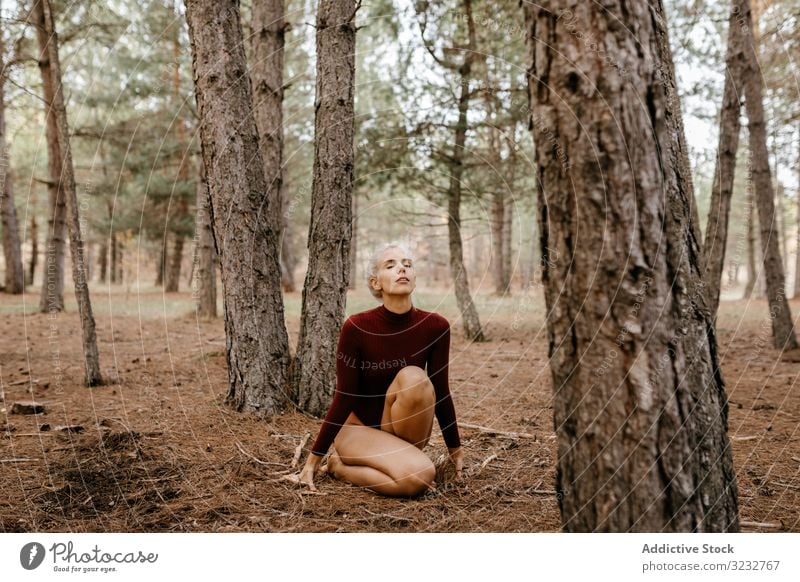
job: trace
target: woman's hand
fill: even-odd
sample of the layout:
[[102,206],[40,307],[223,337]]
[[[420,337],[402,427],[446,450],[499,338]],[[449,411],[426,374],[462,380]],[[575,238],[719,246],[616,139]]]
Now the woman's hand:
[[450,459],[453,464],[455,468],[456,476],[456,481],[461,481],[463,477],[463,473],[464,453],[461,447],[455,448],[448,448],[449,455]]
[[283,479],[299,484],[308,486],[311,491],[318,491],[314,483],[314,476],[322,459],[320,456],[310,453],[306,462],[302,470],[298,473],[284,476]]

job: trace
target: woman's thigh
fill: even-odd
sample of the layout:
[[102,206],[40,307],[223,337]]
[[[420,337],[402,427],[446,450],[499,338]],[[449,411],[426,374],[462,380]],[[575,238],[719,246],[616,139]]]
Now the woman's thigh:
[[339,432],[334,442],[335,449],[342,462],[351,465],[361,465],[374,467],[395,480],[403,479],[412,474],[425,478],[436,472],[432,462],[422,451],[406,441],[394,435],[379,429],[356,424],[345,424]]

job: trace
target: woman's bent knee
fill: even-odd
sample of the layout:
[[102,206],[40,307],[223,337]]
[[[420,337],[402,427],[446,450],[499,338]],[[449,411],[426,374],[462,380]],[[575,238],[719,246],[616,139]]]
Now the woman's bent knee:
[[432,462],[428,459],[428,464],[422,464],[418,469],[411,472],[396,481],[402,495],[415,496],[425,493],[433,486],[435,477],[435,468]]

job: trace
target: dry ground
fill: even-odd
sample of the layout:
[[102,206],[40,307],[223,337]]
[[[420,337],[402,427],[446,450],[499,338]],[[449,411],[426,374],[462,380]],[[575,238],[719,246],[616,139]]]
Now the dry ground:
[[[223,404],[226,382],[223,322],[196,322],[189,295],[104,287],[93,290],[103,374],[114,383],[88,390],[81,385],[80,335],[74,302],[57,318],[35,313],[38,296],[0,297],[0,380],[5,401],[0,403],[0,532],[39,531],[276,531],[557,532],[560,520],[554,488],[555,447],[543,306],[540,296],[478,299],[479,307],[492,342],[467,346],[457,325],[453,325],[451,385],[460,422],[528,435],[519,438],[461,426],[468,478],[463,485],[446,485],[419,499],[389,499],[324,476],[317,481],[321,495],[313,495],[281,479],[307,432],[313,440],[320,423],[295,411],[265,422],[232,411]],[[731,400],[730,425],[743,521],[770,525],[746,525],[744,531],[800,531],[800,391],[797,386],[800,364],[780,360],[770,346],[766,303],[723,302],[718,328],[723,370]],[[457,320],[453,303],[433,295],[419,297],[418,305]],[[45,404],[46,413],[38,415],[9,414],[13,402],[32,398]],[[299,295],[287,296],[288,325],[293,343],[297,337]],[[348,313],[375,306],[364,294],[348,298]],[[436,428],[427,452],[435,460],[446,451]],[[59,431],[60,426],[81,425],[83,432]],[[793,313],[800,313],[800,302],[792,304]]]

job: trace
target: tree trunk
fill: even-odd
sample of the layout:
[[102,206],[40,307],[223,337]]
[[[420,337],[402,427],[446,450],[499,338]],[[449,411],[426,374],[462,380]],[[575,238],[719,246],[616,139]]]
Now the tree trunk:
[[116,250],[116,266],[117,264],[116,279],[117,283],[122,284],[124,276],[124,246],[121,240],[115,235],[114,239],[114,243]]
[[107,283],[108,261],[109,247],[107,238],[103,236],[103,240],[100,247],[99,262],[99,282],[103,283]]
[[186,0],[186,12],[192,49],[195,92],[200,120],[201,145],[210,196],[210,210],[216,249],[219,253],[223,287],[229,387],[226,401],[237,410],[269,415],[282,411],[287,403],[286,389],[289,360],[288,337],[284,322],[284,308],[281,295],[278,237],[268,217],[275,212],[265,195],[268,185],[264,176],[245,58],[238,0]]
[[752,179],[751,172],[752,164],[748,156],[747,169],[747,187],[746,198],[748,258],[747,280],[744,291],[743,299],[750,299],[760,278],[757,270],[756,261],[755,214],[755,198],[752,185]]
[[469,40],[463,63],[459,69],[460,79],[460,90],[458,104],[458,119],[455,129],[448,192],[448,235],[451,275],[453,279],[457,304],[462,315],[462,324],[468,341],[481,342],[487,340],[483,332],[478,313],[472,298],[463,257],[463,244],[461,236],[460,202],[462,193],[463,163],[468,125],[467,117],[469,106],[471,69],[476,53],[476,35],[471,0],[464,0],[463,4],[467,22]]
[[[703,262],[686,146],[662,3],[573,3],[574,11],[561,9],[563,2],[524,3],[528,33],[529,89],[537,173],[539,220],[558,451],[556,489],[564,531],[654,532],[735,531],[739,528],[737,490],[727,429],[727,400],[719,365],[713,321],[705,305],[702,272]],[[589,50],[581,31],[592,31],[600,46]]]
[[[503,259],[502,278],[504,291],[504,295],[510,295],[511,291],[512,277],[512,251],[513,217],[515,203],[513,193],[507,194],[507,198],[504,205],[503,230],[503,236],[502,240],[503,250]],[[514,184],[511,180],[510,184]]]
[[357,262],[358,234],[358,203],[359,197],[354,190],[352,198],[352,231],[349,256],[350,264],[350,272],[348,286],[349,289],[353,290],[357,289],[359,280],[357,270]]
[[350,242],[352,234],[352,201],[354,162],[354,88],[355,76],[356,2],[352,0],[320,0],[317,13],[316,32],[317,73],[315,103],[315,150],[312,192],[312,205],[308,239],[308,267],[302,294],[302,309],[298,347],[294,364],[293,391],[300,408],[314,415],[323,415],[328,408],[335,383],[335,351],[345,312],[346,296],[350,273]]
[[717,160],[714,174],[704,248],[706,262],[705,275],[708,309],[715,320],[719,304],[722,273],[724,265],[728,233],[729,220],[740,131],[742,77],[745,66],[745,39],[738,21],[738,14],[736,10],[730,11],[726,59],[726,71],[722,105],[720,116],[720,129]]
[[84,247],[80,229],[80,223],[66,109],[63,91],[58,51],[58,41],[51,9],[50,0],[40,0],[44,14],[45,31],[48,39],[47,50],[51,74],[53,100],[52,105],[56,121],[58,149],[61,155],[61,184],[66,204],[74,287],[82,328],[82,338],[85,369],[85,384],[90,387],[102,384],[96,338],[95,326],[85,268]]
[[31,16],[37,35],[39,50],[39,65],[41,77],[46,126],[46,135],[48,155],[48,178],[49,212],[48,226],[45,247],[45,260],[41,294],[39,307],[41,312],[59,312],[64,310],[64,271],[67,227],[66,222],[66,202],[62,187],[62,156],[57,139],[57,128],[56,113],[53,105],[54,95],[53,67],[49,54],[49,38],[46,27],[42,0],[34,0]]
[[492,193],[491,226],[491,243],[492,255],[491,259],[495,288],[495,294],[500,295],[505,295],[505,290],[503,278],[504,258],[504,233],[503,228],[505,224],[505,191],[499,190]]
[[173,234],[173,250],[171,256],[171,260],[167,274],[165,288],[165,292],[170,293],[174,293],[179,291],[180,276],[183,257],[184,241],[185,237],[181,233],[177,232]]
[[[185,230],[186,224],[189,220],[189,202],[182,189],[175,200],[176,214],[169,223],[174,236],[173,251],[166,277],[165,292],[178,292],[179,290],[185,240],[188,234]],[[173,28],[173,96],[176,106],[180,109],[182,100],[180,84],[180,57],[182,50],[180,43],[180,28],[177,23],[180,13],[177,7],[177,0],[173,0],[173,8],[176,18]],[[180,182],[186,182],[190,179],[189,170],[189,157],[188,152],[184,151],[188,146],[186,127],[183,119],[179,116],[175,121],[176,141],[181,146],[178,151],[179,163],[177,178]]]
[[206,319],[217,318],[216,278],[214,238],[213,236],[208,188],[206,179],[205,168],[201,160],[197,190],[196,215],[195,221],[196,229],[196,252],[197,266],[195,270],[195,294],[198,317]]
[[118,278],[118,265],[119,261],[118,252],[117,236],[115,232],[112,231],[110,238],[111,269],[110,270],[110,282],[113,284],[119,283]]
[[31,253],[27,276],[26,284],[31,285],[33,284],[38,260],[38,224],[34,213],[31,213],[30,229],[31,247]]
[[155,286],[159,287],[164,285],[164,282],[168,257],[168,245],[169,233],[165,231],[161,244],[158,261],[156,267],[156,277]]
[[5,84],[8,72],[5,56],[5,48],[2,35],[4,31],[0,26],[0,212],[2,216],[3,238],[3,247],[5,263],[5,293],[20,294],[24,292],[24,271],[22,259],[21,243],[14,194],[12,179],[9,148],[6,139],[5,102]]
[[278,235],[280,253],[282,288],[294,290],[293,265],[286,264],[284,256],[288,249],[284,249],[288,239],[285,233],[288,225],[285,195],[283,159],[283,96],[284,38],[286,27],[284,19],[284,0],[262,0],[253,4],[251,26],[252,30],[251,45],[252,62],[251,73],[254,103],[253,108],[259,135],[259,141],[267,187],[267,196],[271,208],[275,209],[269,218],[272,222],[272,227]]
[[748,117],[749,143],[752,156],[752,176],[758,215],[761,245],[774,346],[781,350],[790,350],[798,347],[786,294],[784,273],[775,224],[774,190],[773,190],[767,145],[762,92],[762,74],[759,67],[750,9],[750,0],[735,0],[742,30],[745,35],[747,68],[744,77],[745,107]]
[[[798,192],[796,196],[797,202],[796,229],[797,227],[795,262],[795,276],[794,293],[793,297],[800,297],[800,188],[798,188]],[[797,163],[798,177],[798,184],[800,187],[800,127],[798,127],[798,159]]]
[[295,270],[297,265],[297,260],[295,246],[294,226],[291,219],[290,202],[286,182],[284,179],[281,186],[282,194],[283,210],[282,235],[280,239],[280,255],[282,279],[282,284],[284,292],[296,292]]

